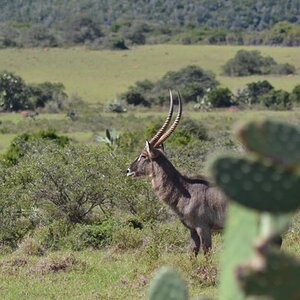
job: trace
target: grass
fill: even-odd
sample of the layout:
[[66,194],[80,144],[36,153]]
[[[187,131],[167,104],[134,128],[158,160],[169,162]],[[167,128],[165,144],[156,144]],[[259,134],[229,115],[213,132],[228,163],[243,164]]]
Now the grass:
[[[167,244],[165,240],[157,241],[159,246],[153,241],[134,248],[122,250],[116,245],[100,250],[87,250],[78,252],[62,251],[46,253],[45,256],[37,256],[27,255],[19,251],[9,255],[0,255],[0,298],[5,300],[24,299],[92,299],[109,299],[113,300],[130,299],[134,300],[145,299],[150,282],[159,268],[164,265],[170,266],[176,270],[186,279],[189,289],[191,299],[195,299],[199,295],[217,298],[217,276],[219,255],[222,251],[222,240],[219,233],[212,238],[214,247],[211,256],[207,258],[201,256],[195,259],[189,255],[187,247],[183,248],[177,244],[188,243],[188,233],[178,221],[172,224],[173,230],[178,229],[177,236],[171,233],[175,238],[173,244]],[[294,219],[293,226],[285,236],[282,250],[295,254],[300,258],[299,245],[299,229],[300,219],[298,214]],[[164,227],[159,227],[155,233],[160,234]],[[149,237],[143,236],[145,242]]]
[[[81,48],[57,49],[6,49],[0,50],[0,65],[2,70],[12,71],[24,78],[27,83],[35,83],[47,81],[64,83],[69,94],[74,93],[80,95],[86,101],[91,103],[111,101],[120,93],[126,91],[128,87],[137,81],[146,79],[157,80],[170,70],[177,70],[188,65],[194,64],[214,72],[221,84],[232,89],[243,87],[247,83],[258,80],[267,79],[277,88],[281,88],[290,91],[300,80],[300,52],[298,48],[266,47],[215,46],[199,45],[186,46],[182,45],[150,45],[139,47],[126,51],[110,51],[104,50],[98,51]],[[264,55],[270,55],[280,63],[290,63],[296,66],[297,74],[290,77],[284,76],[253,76],[238,78],[225,77],[221,75],[221,67],[228,59],[233,57],[238,49],[259,50]]]
[[11,142],[16,135],[17,134],[0,134],[0,153],[4,151],[8,148]]

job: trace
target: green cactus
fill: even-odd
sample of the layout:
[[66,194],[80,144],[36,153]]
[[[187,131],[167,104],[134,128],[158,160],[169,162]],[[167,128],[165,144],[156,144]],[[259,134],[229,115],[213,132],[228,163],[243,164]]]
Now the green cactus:
[[[287,212],[291,213],[300,207],[300,129],[287,124],[268,120],[247,122],[238,132],[240,138],[250,152],[240,157],[229,155],[220,156],[211,163],[211,171],[216,182],[230,199],[245,206],[235,213],[230,204],[228,224],[225,233],[224,251],[222,255],[222,264],[220,290],[220,299],[243,299],[247,296],[264,297],[275,300],[284,299],[300,299],[300,287],[299,283],[300,263],[297,259],[274,250],[273,244],[276,238],[287,228],[291,214],[282,214]],[[252,224],[246,216],[251,213],[246,207],[256,209],[256,221],[252,218]],[[253,254],[250,261],[242,263],[245,258],[250,257],[251,250]],[[257,244],[256,248],[251,247],[250,239]],[[252,237],[247,236],[245,232],[252,232]],[[243,251],[247,251],[247,255],[242,258]],[[256,240],[254,230],[258,230]],[[236,246],[235,240],[240,242]]]
[[240,128],[237,133],[244,146],[250,151],[270,159],[286,167],[291,167],[293,168],[300,167],[300,128],[292,125],[272,120],[265,119],[258,121],[250,121]]
[[292,170],[288,170],[277,165],[271,165],[268,161],[227,155],[223,155],[214,161],[211,166],[212,173],[217,183],[229,198],[241,204],[253,209],[275,213],[280,213],[293,211],[300,207],[299,194],[300,196],[300,173]]
[[96,136],[96,141],[100,143],[105,143],[109,148],[113,150],[117,148],[119,140],[119,136],[116,131],[115,129],[109,130],[110,129],[106,129],[105,134],[106,132],[106,137],[104,138],[100,136]]
[[243,299],[243,293],[237,283],[234,273],[237,265],[250,258],[253,253],[252,242],[258,232],[258,216],[255,212],[233,203],[229,208],[228,217],[224,239],[224,244],[226,245],[222,253],[221,262],[220,289],[219,293],[222,300],[230,300],[234,299],[236,300]]
[[171,269],[172,268],[164,267],[159,270],[152,282],[150,286],[148,299],[151,300],[188,300],[188,292],[187,287],[185,283],[178,273]]
[[300,273],[300,262],[295,258],[275,250],[270,250],[268,247],[268,243],[263,242],[257,247],[255,256],[247,263],[238,267],[236,271],[237,280],[247,296],[267,296],[274,300],[280,300],[284,299],[295,300],[300,299],[300,287],[299,283]]

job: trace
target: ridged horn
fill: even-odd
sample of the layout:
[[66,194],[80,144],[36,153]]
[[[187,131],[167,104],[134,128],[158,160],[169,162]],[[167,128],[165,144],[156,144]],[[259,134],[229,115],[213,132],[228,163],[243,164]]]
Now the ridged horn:
[[169,127],[168,131],[163,134],[155,144],[154,147],[157,147],[163,143],[175,130],[179,123],[182,113],[182,101],[181,96],[179,92],[177,92],[179,105],[178,110],[177,116],[174,122],[170,128]]
[[173,98],[171,90],[169,88],[170,98],[170,106],[168,115],[163,125],[162,126],[152,139],[149,141],[150,145],[154,146],[156,143],[160,138],[165,131],[169,124],[171,120],[173,113]]

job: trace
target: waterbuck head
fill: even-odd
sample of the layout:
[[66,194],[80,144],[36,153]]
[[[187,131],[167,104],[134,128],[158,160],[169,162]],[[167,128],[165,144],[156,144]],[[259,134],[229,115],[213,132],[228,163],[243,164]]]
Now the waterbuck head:
[[179,106],[177,116],[172,125],[168,129],[173,113],[173,106],[174,106],[172,93],[170,89],[170,106],[168,115],[164,123],[155,135],[150,141],[146,141],[146,144],[143,150],[131,164],[127,170],[127,176],[132,176],[136,177],[141,176],[151,176],[153,171],[153,163],[158,161],[160,159],[165,157],[163,151],[163,144],[167,139],[175,130],[180,120],[182,112],[182,102],[181,97],[179,93],[177,93]]

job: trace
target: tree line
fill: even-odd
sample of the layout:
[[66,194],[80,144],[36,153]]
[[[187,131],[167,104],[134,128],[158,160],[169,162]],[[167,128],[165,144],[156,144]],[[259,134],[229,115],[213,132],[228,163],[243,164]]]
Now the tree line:
[[68,45],[85,45],[95,48],[109,48],[126,49],[132,45],[174,42],[186,44],[202,43],[209,44],[250,44],[300,46],[300,7],[297,0],[290,0],[285,2],[266,0],[254,0],[242,1],[238,0],[220,1],[201,0],[197,1],[161,1],[157,0],[145,1],[138,1],[128,0],[120,2],[115,0],[105,1],[98,1],[94,0],[84,1],[65,0],[61,1],[42,2],[35,0],[29,0],[21,1],[13,0],[2,3],[0,14],[0,47],[56,47]]

